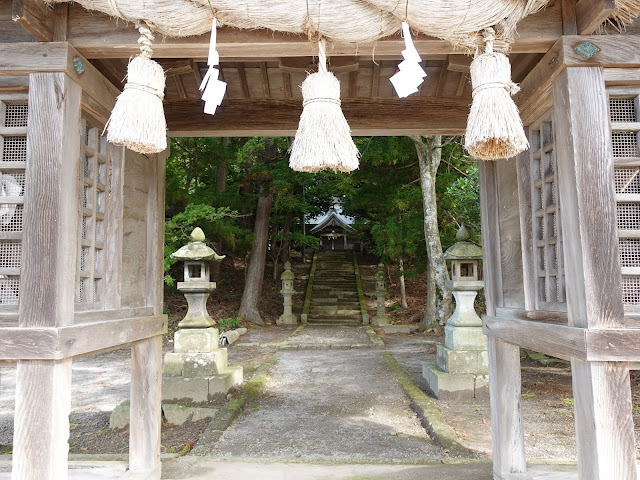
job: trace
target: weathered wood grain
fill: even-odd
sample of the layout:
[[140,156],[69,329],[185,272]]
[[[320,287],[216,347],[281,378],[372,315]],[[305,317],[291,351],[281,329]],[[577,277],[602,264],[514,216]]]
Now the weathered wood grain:
[[67,478],[68,459],[69,418],[71,403],[71,379],[72,363],[71,359],[55,361],[27,360],[19,361],[17,366],[16,395],[14,426],[12,473],[12,480],[59,480]]
[[109,199],[106,212],[105,223],[109,227],[105,233],[104,266],[104,308],[108,310],[116,310],[120,309],[121,291],[121,272],[123,259],[122,254],[123,230],[124,160],[124,147],[108,143],[107,148],[107,155],[110,159],[107,185],[108,190],[107,195]]
[[[622,300],[615,198],[613,183],[613,160],[609,126],[607,97],[602,69],[596,67],[566,68],[554,82],[554,113],[560,202],[563,208],[562,224],[567,290],[568,316],[570,325],[598,329],[624,326],[625,320]],[[585,362],[580,359],[572,359],[572,376],[580,479],[607,479],[636,480],[636,462],[628,366],[623,363]]]
[[620,329],[592,329],[586,330],[587,352],[587,360],[592,361],[640,362],[640,328],[624,328]]
[[576,13],[576,0],[562,0],[561,4],[562,14],[562,25],[563,35],[577,35],[578,33]]
[[[61,326],[72,322],[74,308],[77,246],[78,198],[77,187],[80,132],[81,87],[63,73],[35,73],[30,75],[29,106],[29,129],[27,149],[27,173],[25,181],[24,232],[22,243],[20,321],[21,327],[46,326]],[[47,265],[47,275],[43,274],[42,266]]]
[[566,285],[569,323],[576,326],[596,328],[624,326],[624,314],[618,248],[615,195],[613,183],[613,157],[610,137],[607,98],[601,68],[583,68],[569,68],[562,72],[554,83],[554,111],[559,195],[564,214],[561,219],[562,226],[566,277],[571,280]]
[[54,25],[55,21],[52,7],[41,1],[35,0],[13,0],[13,10],[12,14],[13,20],[40,42],[49,42],[53,40],[54,34]]
[[[464,133],[470,104],[468,99],[457,97],[415,97],[404,99],[375,99],[365,98],[343,99],[342,109],[354,135],[378,135],[383,136],[417,134],[423,135],[442,134],[455,135]],[[175,102],[165,105],[165,110],[168,127],[168,134],[173,137],[196,136],[209,136],[294,135],[297,129],[302,108],[301,102],[296,100],[284,100],[274,101],[253,99],[249,101],[235,100],[224,101],[214,116],[203,114],[201,102]]]
[[586,362],[575,359],[571,361],[579,471],[581,480],[602,480],[606,479],[637,480],[636,455],[629,372],[627,364],[615,362]]
[[615,0],[578,0],[575,6],[575,11],[577,31],[580,35],[588,35],[594,33],[609,17],[616,9]]
[[59,358],[72,357],[128,344],[166,333],[167,329],[167,319],[165,315],[154,315],[156,316],[88,323],[59,328],[58,353]]
[[149,220],[148,216],[149,188],[150,178],[153,165],[153,160],[127,149],[125,153],[124,177],[122,258],[124,259],[121,271],[121,306],[126,308],[147,307],[146,298],[147,275],[148,235]]
[[[516,160],[518,189],[518,203],[520,218],[520,230],[522,275],[524,302],[524,308],[527,310],[534,310],[535,302],[535,267],[533,237],[532,196],[531,166],[530,149],[519,155]],[[531,131],[527,128],[529,140],[531,143]]]
[[160,480],[161,406],[162,360],[162,336],[157,336],[135,343],[132,347],[131,370],[131,388],[129,456],[129,470],[132,475],[148,474],[145,478],[152,480]]
[[[120,91],[103,76],[97,69],[66,42],[51,42],[49,43],[26,43],[0,44],[0,76],[9,75],[24,75],[33,72],[66,72],[68,76],[82,86],[82,100],[83,108],[102,123],[106,122],[112,109],[115,104],[115,100]],[[81,59],[86,71],[79,75],[73,64],[75,58]]]
[[166,333],[167,329],[167,321],[164,315],[121,319],[117,320],[99,321],[56,328],[52,327],[13,327],[3,326],[0,330],[0,360],[54,360],[77,356],[130,344],[137,341]]
[[480,205],[482,228],[482,245],[492,247],[483,249],[483,269],[485,285],[485,297],[487,314],[494,315],[496,307],[503,307],[503,299],[500,242],[500,233],[498,217],[498,190],[496,170],[496,162],[479,162]]
[[524,297],[522,251],[521,239],[519,202],[518,193],[516,159],[500,161],[500,166],[497,170],[498,198],[498,213],[500,237],[500,257],[502,277],[503,301],[503,307],[520,308],[525,308]]
[[501,318],[487,315],[483,317],[483,330],[486,335],[497,337],[507,342],[549,355],[569,360],[573,358],[586,359],[586,348],[585,329],[531,320],[525,320],[514,318]]
[[519,347],[492,336],[488,337],[488,351],[490,371],[489,382],[490,391],[493,452],[493,468],[495,478],[509,478],[509,474],[526,472],[526,466],[523,425],[521,407],[521,388],[520,351]]

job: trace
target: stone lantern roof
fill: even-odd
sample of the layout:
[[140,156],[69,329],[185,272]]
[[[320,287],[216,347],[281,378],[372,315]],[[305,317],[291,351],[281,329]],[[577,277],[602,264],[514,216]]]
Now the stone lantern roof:
[[196,227],[191,234],[192,241],[187,244],[176,251],[175,253],[171,254],[171,258],[184,261],[222,261],[227,256],[219,256],[214,250],[204,243],[205,236],[201,228]]
[[444,258],[447,260],[463,260],[482,259],[483,255],[480,247],[468,241],[470,237],[469,233],[466,228],[462,225],[456,235],[456,238],[460,241],[448,248],[444,254]]

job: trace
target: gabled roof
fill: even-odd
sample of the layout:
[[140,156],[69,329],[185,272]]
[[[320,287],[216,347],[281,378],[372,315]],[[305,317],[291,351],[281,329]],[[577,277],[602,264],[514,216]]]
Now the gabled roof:
[[343,229],[351,233],[357,231],[349,225],[349,220],[344,216],[340,214],[333,208],[320,221],[316,226],[311,229],[310,233],[313,234],[318,232],[328,227],[335,226]]

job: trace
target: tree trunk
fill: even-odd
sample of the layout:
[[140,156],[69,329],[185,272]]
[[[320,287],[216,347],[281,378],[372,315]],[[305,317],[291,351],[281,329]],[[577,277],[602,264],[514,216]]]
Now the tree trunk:
[[449,285],[450,281],[445,259],[444,260],[439,233],[435,185],[436,175],[441,159],[441,136],[424,137],[424,141],[421,137],[412,136],[418,154],[420,170],[420,180],[423,197],[424,221],[424,229],[426,245],[429,261],[429,265],[433,272],[437,286],[440,291],[442,298],[438,315],[430,321],[435,330],[439,329],[436,325],[438,319],[442,324],[450,317],[452,309],[452,293]]
[[273,194],[270,193],[266,196],[259,195],[257,205],[254,231],[255,233],[255,241],[249,258],[249,262],[243,295],[241,301],[239,316],[259,325],[264,324],[258,309],[258,304],[261,294],[264,272],[267,251],[269,223]]
[[437,314],[437,304],[436,283],[434,271],[430,264],[427,267],[427,286],[426,299],[425,314],[419,330],[426,332],[432,331],[437,334],[442,334],[443,330],[438,321]]
[[[216,171],[216,187],[218,192],[224,193],[226,189],[227,165],[227,160],[222,160],[217,164]],[[228,146],[229,142],[229,137],[221,137],[221,145],[224,147]]]
[[401,307],[406,309],[408,306],[406,298],[405,276],[404,273],[404,263],[402,257],[399,260],[399,279],[400,285]]

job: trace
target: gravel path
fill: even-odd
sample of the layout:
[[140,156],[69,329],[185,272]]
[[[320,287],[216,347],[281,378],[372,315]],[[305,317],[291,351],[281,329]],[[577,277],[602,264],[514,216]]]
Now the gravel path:
[[[244,413],[211,448],[210,455],[229,457],[331,459],[384,459],[437,458],[444,455],[443,451],[430,440],[400,387],[384,364],[380,348],[326,350],[304,349],[283,352],[273,369],[260,397],[246,408]],[[304,343],[327,342],[327,330],[322,327],[307,327],[304,332]],[[350,332],[347,337],[359,336],[359,332]]]

